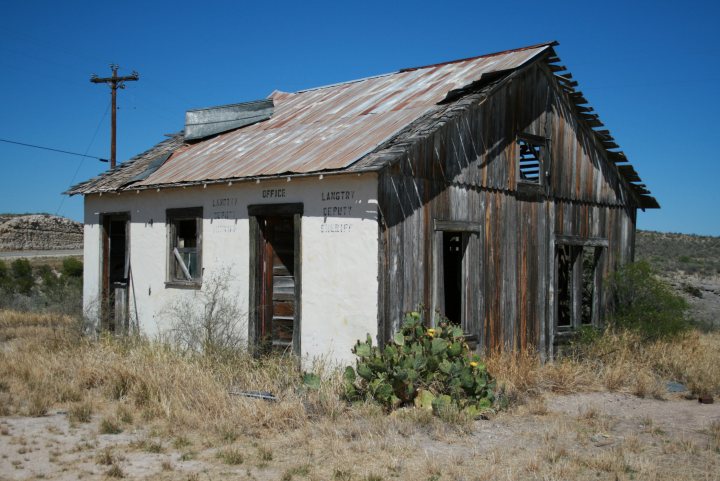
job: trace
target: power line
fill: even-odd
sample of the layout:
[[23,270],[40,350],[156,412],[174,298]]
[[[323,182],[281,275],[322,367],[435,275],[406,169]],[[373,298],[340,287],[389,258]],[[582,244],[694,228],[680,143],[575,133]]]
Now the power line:
[[[96,138],[100,128],[107,115],[111,105],[111,103],[109,102],[100,120],[97,125],[92,137],[85,151],[85,155],[89,151],[93,144]],[[85,157],[81,158],[69,184],[72,186],[84,162]],[[67,197],[65,195],[61,195],[61,200],[56,211],[55,215],[59,214],[62,208]]]
[[102,162],[108,162],[107,159],[95,156],[84,154],[58,149],[42,146],[5,139],[0,138],[0,142],[3,142],[29,147],[56,152],[90,158],[94,158]]

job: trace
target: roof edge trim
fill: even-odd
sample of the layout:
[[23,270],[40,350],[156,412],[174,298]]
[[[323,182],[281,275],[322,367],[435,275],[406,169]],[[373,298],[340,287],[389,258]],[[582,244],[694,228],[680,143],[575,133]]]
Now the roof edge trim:
[[405,68],[398,70],[399,73],[423,69],[436,67],[478,59],[501,55],[511,53],[535,49],[543,47],[550,48],[559,45],[559,42],[555,41],[550,41],[529,46],[486,54],[454,60],[441,62],[427,65]]

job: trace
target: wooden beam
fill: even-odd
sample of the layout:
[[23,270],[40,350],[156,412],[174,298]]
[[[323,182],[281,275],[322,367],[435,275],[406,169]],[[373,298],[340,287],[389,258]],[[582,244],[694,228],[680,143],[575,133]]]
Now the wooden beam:
[[434,219],[434,230],[437,231],[462,232],[481,232],[481,224],[476,222],[461,221],[447,220],[442,220]]
[[585,237],[566,235],[557,235],[556,238],[556,244],[561,244],[579,246],[608,247],[609,243],[608,240],[604,238]]
[[248,205],[248,215],[253,216],[268,216],[272,215],[276,216],[281,215],[286,215],[303,214],[303,203],[283,203],[281,204],[262,204]]

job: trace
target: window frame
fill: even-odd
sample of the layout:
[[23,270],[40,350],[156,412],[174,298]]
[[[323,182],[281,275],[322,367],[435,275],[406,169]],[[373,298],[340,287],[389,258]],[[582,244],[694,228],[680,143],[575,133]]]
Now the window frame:
[[[203,207],[189,207],[185,208],[174,208],[166,210],[167,246],[167,253],[166,258],[167,262],[166,271],[166,287],[174,287],[197,288],[201,287],[203,274],[202,253],[202,239]],[[194,219],[196,222],[196,238],[197,264],[197,276],[190,279],[184,279],[177,275],[175,265],[176,261],[174,250],[177,246],[177,233],[178,221]]]
[[[539,195],[544,193],[549,179],[549,138],[527,133],[517,133],[515,143],[516,153],[515,158],[516,166],[515,170],[516,186],[517,191],[521,194],[530,195]],[[522,176],[520,157],[521,146],[520,141],[539,148],[538,157],[538,177],[537,181],[533,180],[523,179]]]
[[[602,305],[601,301],[603,293],[603,273],[608,241],[600,238],[586,239],[569,236],[557,236],[554,249],[555,277],[554,287],[555,299],[553,326],[557,336],[570,335],[583,327],[588,326],[599,328],[602,324]],[[570,321],[569,325],[559,325],[560,315],[560,276],[559,251],[560,247],[569,247],[572,262],[569,267],[570,277],[568,283],[569,297]],[[591,250],[593,262],[592,285],[593,293],[590,302],[590,322],[583,322],[583,291],[586,285],[583,278],[584,274],[583,260],[586,252]]]
[[[460,235],[462,247],[461,276],[468,281],[475,272],[473,268],[471,273],[471,249],[473,244],[479,244],[479,236],[482,230],[481,224],[477,222],[452,220],[434,219],[433,228],[433,278],[432,307],[429,321],[430,327],[436,327],[439,320],[438,316],[443,308],[444,300],[443,290],[444,286],[443,245],[444,247],[443,236],[447,233],[456,233]],[[459,325],[463,329],[467,342],[477,343],[476,320],[470,317],[470,306],[467,296],[469,287],[466,282],[461,290],[460,320]]]

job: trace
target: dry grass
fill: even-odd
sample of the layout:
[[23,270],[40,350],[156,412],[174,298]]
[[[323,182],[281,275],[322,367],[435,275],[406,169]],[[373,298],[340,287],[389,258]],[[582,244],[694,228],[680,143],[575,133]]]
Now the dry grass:
[[[72,333],[72,320],[62,319],[64,328],[58,328],[58,318],[34,314],[2,313],[0,317],[0,332],[24,332],[0,353],[0,377],[3,381],[2,398],[6,411],[34,416],[43,416],[53,406],[70,404],[72,416],[82,423],[91,415],[93,406],[116,405],[117,415],[104,418],[103,423],[121,429],[121,424],[130,424],[134,421],[164,421],[168,430],[196,429],[227,436],[228,428],[240,432],[264,432],[298,428],[311,419],[321,417],[335,418],[347,408],[338,396],[339,381],[328,382],[319,392],[307,392],[299,388],[299,367],[293,358],[284,357],[257,359],[242,353],[221,358],[184,354],[164,345],[138,339],[121,340],[109,338],[92,341],[79,338]],[[280,400],[275,403],[268,403],[229,394],[230,387],[242,390],[265,390],[274,393]],[[55,336],[43,335],[49,329],[55,330]],[[23,325],[23,315],[28,323]]]
[[[111,451],[96,442],[81,445],[80,452],[91,455],[107,477],[131,477],[131,463],[116,456],[157,455],[155,479],[307,479],[366,480],[409,479],[463,480],[560,479],[668,479],[687,474],[683,466],[698,466],[687,478],[702,479],[702,470],[712,469],[720,449],[720,426],[717,422],[706,425],[703,438],[669,439],[647,420],[646,429],[625,437],[613,435],[619,428],[615,419],[590,408],[575,416],[562,416],[550,411],[544,398],[554,393],[612,390],[645,396],[660,396],[663,379],[677,379],[698,392],[720,393],[720,381],[716,367],[720,362],[720,335],[691,333],[678,341],[643,344],[630,334],[608,335],[596,344],[585,348],[584,357],[571,357],[542,364],[534,353],[495,353],[487,358],[488,369],[496,376],[506,399],[523,404],[521,409],[497,415],[490,436],[478,435],[478,424],[456,412],[443,413],[442,419],[424,410],[402,409],[387,416],[377,404],[346,405],[339,397],[340,378],[327,371],[321,390],[309,391],[300,386],[300,371],[294,358],[255,359],[243,354],[218,358],[184,354],[164,345],[136,339],[87,341],[76,336],[69,321],[52,336],[32,334],[46,331],[55,320],[34,316],[28,319],[33,329],[0,346],[0,404],[9,414],[41,415],[53,409],[65,409],[81,429],[91,430],[91,435],[112,442],[138,431],[140,435]],[[271,403],[228,394],[231,387],[240,390],[268,390],[280,399]],[[2,329],[24,329],[19,315],[1,313]],[[189,459],[210,469],[210,475],[183,471]],[[521,419],[527,431],[512,431],[512,426]],[[123,431],[120,436],[98,436],[99,434]],[[609,433],[598,442],[592,437]],[[482,444],[500,438],[500,444]]]
[[692,331],[677,339],[656,341],[651,343],[641,342],[639,335],[629,332],[614,333],[608,332],[595,343],[579,348],[575,355],[544,363],[537,354],[530,352],[514,353],[496,352],[487,357],[488,370],[496,377],[504,395],[511,401],[525,401],[547,391],[563,394],[604,390],[630,393],[642,397],[662,397],[665,392],[665,380],[675,380],[683,383],[695,394],[720,395],[720,385],[720,333],[703,333]]
[[9,310],[0,310],[0,342],[21,338],[36,338],[55,339],[77,334],[78,321],[69,316],[50,313],[21,312]]

